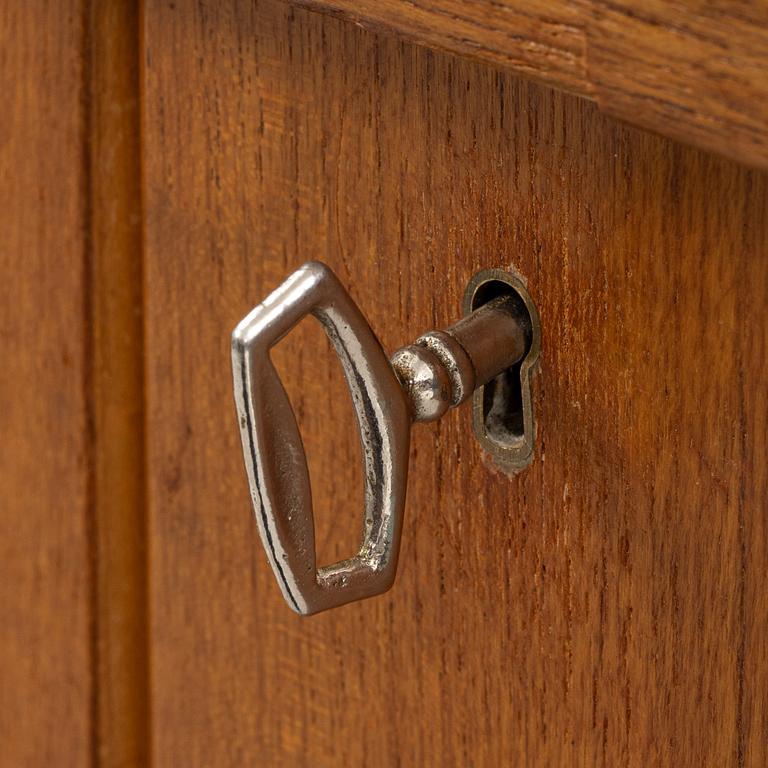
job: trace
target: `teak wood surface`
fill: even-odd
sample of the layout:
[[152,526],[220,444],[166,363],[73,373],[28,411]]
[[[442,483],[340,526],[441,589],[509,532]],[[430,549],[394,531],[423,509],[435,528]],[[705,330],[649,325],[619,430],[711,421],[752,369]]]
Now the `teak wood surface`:
[[[29,1],[0,8],[0,77],[7,103],[0,132],[0,765],[5,766],[483,766],[765,766],[768,762],[768,503],[768,322],[768,174],[620,123],[605,111],[755,165],[765,165],[765,28],[760,4],[485,2],[356,3],[356,21],[389,30],[360,29],[341,0],[335,18],[273,0]],[[229,334],[236,321],[295,267],[317,257],[334,267],[389,351],[457,318],[466,281],[480,268],[506,266],[524,276],[541,313],[544,344],[536,385],[537,445],[534,465],[513,479],[489,467],[471,433],[469,407],[414,430],[400,575],[386,596],[303,620],[281,600],[257,537],[240,452],[229,373]],[[321,562],[352,553],[358,538],[362,497],[359,448],[341,370],[317,324],[306,320],[274,353],[300,420],[310,459]],[[586,96],[562,95],[522,75]],[[726,39],[711,34],[715,22],[733,33]]]
[[88,294],[84,225],[87,194],[84,186],[81,101],[83,30],[77,1],[52,4],[7,3],[0,6],[0,86],[7,102],[0,124],[0,522],[0,762],[3,766],[86,765],[91,755],[93,668],[91,633],[90,466],[91,460],[88,397],[88,345],[84,321]]
[[523,75],[594,100],[602,111],[643,127],[762,168],[768,168],[768,3],[739,0],[704,2],[652,0],[417,0],[297,0],[300,4],[341,17],[375,30],[384,29],[420,43],[509,68]]
[[0,6],[0,78],[7,105],[0,122],[0,525],[0,766],[139,766],[147,763],[148,733],[144,495],[142,300],[139,141],[138,12],[132,0],[44,2],[32,0]]
[[[146,3],[144,22],[144,162],[152,751],[157,766],[185,765],[542,766],[762,766],[768,762],[766,547],[766,307],[768,303],[767,176],[615,122],[586,101],[531,84],[488,65],[435,52],[282,3],[226,2]],[[492,471],[472,436],[468,408],[414,431],[400,573],[390,594],[304,620],[286,608],[266,562],[252,517],[232,403],[228,334],[240,317],[302,261],[321,258],[336,270],[389,350],[457,317],[463,287],[478,268],[503,266],[522,273],[540,310],[544,340],[537,394],[538,440],[534,464],[515,479]],[[308,320],[277,353],[310,453],[322,560],[350,553],[359,519],[359,450],[342,379],[320,331]]]

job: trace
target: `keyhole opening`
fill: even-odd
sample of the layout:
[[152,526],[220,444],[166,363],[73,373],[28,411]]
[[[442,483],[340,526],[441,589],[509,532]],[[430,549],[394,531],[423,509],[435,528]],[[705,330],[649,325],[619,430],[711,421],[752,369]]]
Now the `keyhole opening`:
[[526,351],[523,358],[491,381],[483,389],[483,416],[488,436],[504,445],[524,439],[524,427],[522,389],[520,375],[521,364],[530,349],[531,337],[531,318],[523,300],[510,284],[497,280],[489,280],[479,287],[473,299],[472,310],[476,309],[496,298],[504,296],[512,298],[515,313],[526,331]]
[[535,438],[535,429],[531,377],[540,349],[540,330],[538,313],[525,286],[519,278],[501,270],[485,270],[475,276],[468,287],[465,297],[465,313],[471,312],[494,299],[503,296],[511,297],[513,310],[526,332],[526,351],[522,358],[475,393],[473,405],[474,430],[483,447],[505,471],[516,472],[531,463]]

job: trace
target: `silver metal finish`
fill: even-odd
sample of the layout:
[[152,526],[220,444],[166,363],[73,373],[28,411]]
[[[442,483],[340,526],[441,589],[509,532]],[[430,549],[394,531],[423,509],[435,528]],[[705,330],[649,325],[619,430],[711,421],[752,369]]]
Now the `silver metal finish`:
[[[232,335],[233,383],[244,457],[258,527],[268,558],[287,603],[298,613],[310,614],[384,592],[392,585],[397,565],[405,499],[411,421],[434,421],[525,356],[531,335],[507,296],[493,299],[445,331],[431,331],[394,354],[391,364],[361,313],[331,270],[317,261],[303,265],[238,324]],[[361,547],[353,558],[325,567],[317,568],[311,491],[305,451],[290,403],[269,355],[270,349],[309,313],[319,319],[339,356],[355,408],[365,467],[365,504]]]
[[427,347],[415,344],[397,351],[391,358],[391,364],[406,395],[409,404],[411,416],[414,421],[433,421],[441,417],[450,407],[452,399],[452,384],[449,372],[441,359]]
[[[269,560],[288,604],[300,614],[310,614],[384,592],[391,586],[396,572],[405,498],[410,432],[409,418],[403,392],[375,335],[332,271],[319,262],[311,262],[301,267],[238,324],[232,335],[232,362],[236,404],[246,467],[256,519]],[[360,433],[365,469],[365,503],[362,544],[356,557],[317,569],[311,492],[305,452],[290,402],[269,357],[269,349],[310,312],[321,322],[339,356],[352,397]]]
[[447,373],[451,383],[451,394],[450,405],[454,407],[460,404],[470,396],[476,387],[476,375],[474,366],[467,352],[458,340],[445,331],[431,331],[419,337],[415,343],[430,350],[442,363]]
[[411,414],[414,421],[434,421],[449,409],[463,403],[476,388],[482,386],[523,357],[527,343],[526,328],[515,311],[513,299],[507,295],[493,299],[443,331],[431,331],[419,337],[415,343],[399,350],[392,356],[391,362],[408,398]]

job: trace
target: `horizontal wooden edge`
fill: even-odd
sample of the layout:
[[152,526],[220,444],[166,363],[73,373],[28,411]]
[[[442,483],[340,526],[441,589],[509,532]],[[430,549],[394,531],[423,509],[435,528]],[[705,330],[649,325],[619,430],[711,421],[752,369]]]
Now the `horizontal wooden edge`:
[[461,16],[440,7],[456,4],[445,0],[415,5],[407,0],[363,0],[359,3],[348,0],[289,0],[292,5],[334,16],[374,32],[390,33],[424,46],[476,59],[499,66],[513,69],[524,76],[577,95],[589,97],[593,91],[586,72],[585,32],[576,24],[579,20],[565,2],[560,13],[547,17],[520,2],[518,10],[507,7],[485,19],[487,11],[506,5],[488,0],[464,10]]
[[482,0],[468,5],[449,0],[424,0],[418,4],[405,0],[291,0],[293,5],[329,14],[377,32],[394,33],[416,43],[511,69],[520,75],[596,102],[602,111],[635,125],[756,167],[768,168],[768,10],[729,0],[705,11],[657,2],[582,0],[567,2],[560,0]]

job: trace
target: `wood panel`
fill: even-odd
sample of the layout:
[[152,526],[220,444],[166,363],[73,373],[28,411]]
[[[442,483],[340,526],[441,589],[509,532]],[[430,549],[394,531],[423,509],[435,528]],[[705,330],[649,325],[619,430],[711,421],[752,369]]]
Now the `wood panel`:
[[[768,604],[761,591],[766,567],[766,308],[768,301],[767,176],[620,124],[585,101],[518,80],[510,72],[432,51],[276,2],[147,2],[144,16],[144,176],[146,208],[147,423],[153,714],[152,755],[155,765],[190,765],[407,765],[760,766],[766,764]],[[407,516],[399,577],[388,595],[304,620],[286,609],[258,541],[240,454],[229,371],[229,335],[236,321],[292,269],[308,258],[322,258],[337,271],[389,349],[455,318],[466,281],[479,267],[511,266],[524,275],[541,312],[544,341],[537,386],[538,442],[534,465],[514,480],[492,471],[473,440],[468,409],[414,430]],[[334,510],[353,481],[349,464],[357,449],[335,363],[320,353],[316,328],[287,338],[281,359],[314,465],[313,488],[330,555],[350,529]]]
[[635,124],[760,167],[768,168],[768,7],[765,3],[724,0],[712,3],[648,1],[558,0],[472,0],[419,0],[297,0],[302,5],[346,18],[373,29],[384,29],[426,45],[509,67],[518,73],[595,100],[602,110]]
[[94,722],[93,703],[90,505],[91,483],[91,449],[87,395],[90,378],[86,324],[89,291],[85,233],[87,189],[83,136],[85,120],[82,106],[85,32],[80,2],[4,3],[0,9],[1,80],[5,111],[0,126],[0,423],[0,487],[2,491],[0,535],[0,764],[7,767],[88,765],[91,759]]
[[0,581],[0,766],[88,765],[118,766],[146,764],[147,737],[146,604],[144,540],[141,226],[138,137],[138,8],[127,0],[104,3],[14,3],[0,11],[2,81],[9,106],[0,133],[0,230],[0,339],[3,361],[0,371],[0,487],[3,493],[0,542],[3,577]]

